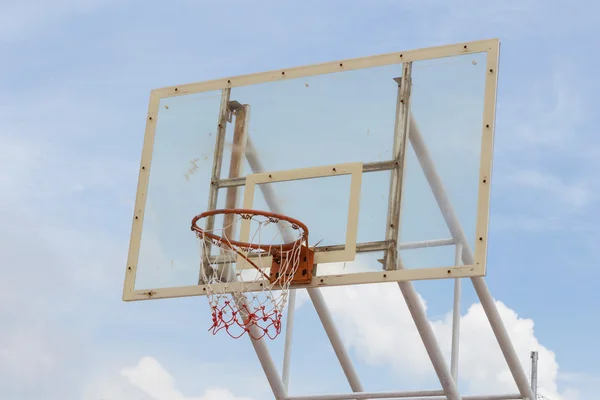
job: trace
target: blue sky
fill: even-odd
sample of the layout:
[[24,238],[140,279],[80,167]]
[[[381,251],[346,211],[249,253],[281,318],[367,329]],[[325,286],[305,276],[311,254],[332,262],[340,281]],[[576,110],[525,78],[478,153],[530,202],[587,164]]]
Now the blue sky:
[[[598,155],[600,148],[592,104],[599,85],[594,73],[598,6],[590,2],[505,1],[501,3],[417,1],[328,2],[306,1],[301,4],[227,2],[222,4],[182,1],[173,4],[132,1],[63,0],[50,3],[34,0],[0,4],[0,188],[1,241],[0,272],[0,392],[9,399],[157,399],[268,398],[268,387],[249,343],[206,333],[209,314],[203,299],[187,299],[125,304],[120,300],[149,92],[151,88],[286,67],[491,37],[502,40],[487,282],[501,309],[521,357],[527,358],[529,350],[539,349],[544,394],[552,399],[587,399],[600,385],[597,306],[598,256]],[[368,389],[437,387],[432,370],[418,345],[397,290],[367,288],[330,291],[325,294]],[[302,379],[313,375],[314,356],[320,357],[311,392],[348,390],[310,304],[304,302],[299,310],[290,390],[299,394]],[[464,343],[462,392],[482,392],[502,387],[502,366],[491,352],[496,350],[490,340],[490,355],[475,353]],[[447,343],[447,314],[451,306],[449,282],[416,283],[427,304],[428,314],[442,343]],[[485,323],[472,290],[466,288],[463,313],[464,339],[485,337]],[[405,357],[390,357],[379,344],[390,341],[403,349]],[[387,322],[391,338],[367,328]],[[274,355],[281,355],[281,343],[275,342]],[[372,320],[351,317],[372,314]]]

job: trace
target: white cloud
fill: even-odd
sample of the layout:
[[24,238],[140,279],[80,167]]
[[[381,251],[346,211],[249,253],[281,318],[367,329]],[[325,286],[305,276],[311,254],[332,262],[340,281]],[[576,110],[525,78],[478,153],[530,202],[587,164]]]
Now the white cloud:
[[[390,367],[403,375],[419,379],[432,375],[434,371],[397,284],[385,284],[329,288],[322,290],[347,345],[355,351],[360,360],[374,366]],[[475,394],[514,393],[517,389],[485,314],[480,304],[473,304],[461,318],[461,326],[459,372],[461,385],[466,388],[466,392]],[[496,304],[524,368],[528,372],[530,350],[539,351],[540,362],[538,376],[540,392],[554,400],[573,398],[573,392],[560,394],[557,387],[558,364],[554,353],[539,343],[534,333],[534,322],[521,316],[498,300]],[[442,319],[431,322],[441,347],[449,363],[452,323],[451,312]]]
[[175,379],[154,357],[142,357],[135,366],[121,369],[121,375],[126,380],[115,378],[107,380],[86,393],[85,399],[124,400],[134,399],[147,400],[252,400],[248,397],[235,395],[226,388],[208,387],[201,396],[187,396],[176,389]]
[[540,190],[545,192],[549,195],[574,209],[580,209],[585,207],[590,204],[594,197],[589,186],[583,183],[577,182],[567,182],[550,173],[532,169],[522,169],[514,172],[508,179],[511,182],[516,185],[528,188]]
[[563,66],[552,74],[532,83],[521,98],[512,99],[511,114],[516,114],[520,120],[514,120],[517,136],[528,144],[559,152],[571,151],[581,145],[577,140],[581,138],[581,134],[578,130],[588,118],[588,113],[586,109],[586,94],[576,82],[573,67]]

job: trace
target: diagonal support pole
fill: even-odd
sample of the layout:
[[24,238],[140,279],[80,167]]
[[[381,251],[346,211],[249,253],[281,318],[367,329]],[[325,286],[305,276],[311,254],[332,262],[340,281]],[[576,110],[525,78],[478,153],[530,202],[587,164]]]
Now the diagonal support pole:
[[[461,400],[457,386],[450,372],[436,338],[421,301],[414,286],[413,282],[409,281],[398,282],[399,286],[418,331],[444,391],[445,395],[448,400]],[[398,262],[400,269],[405,269],[399,257]]]
[[[209,191],[208,209],[212,210],[216,208],[218,197],[218,189],[216,184],[221,174],[224,147],[226,131],[226,125],[232,112],[230,98],[231,89],[227,88],[222,90],[217,134],[213,164],[211,184]],[[286,390],[267,346],[264,340],[256,340],[250,337],[253,346],[276,400],[284,400],[287,396]],[[245,106],[237,111],[241,111],[236,118],[235,133],[235,141],[237,145],[242,145],[247,138],[248,131],[249,107]],[[238,151],[232,153],[230,169],[230,177],[240,175],[242,166],[240,162],[243,153]],[[229,207],[235,206],[237,198],[237,189],[228,188],[227,201]],[[242,305],[249,306],[244,295],[234,298],[239,308],[243,309]],[[202,283],[208,266],[203,261],[198,283]],[[211,231],[214,227],[214,217],[207,219],[206,229]],[[257,335],[257,327],[251,325],[250,329]],[[210,245],[204,251],[210,252]],[[222,275],[229,278],[227,274]]]
[[346,377],[351,388],[355,392],[362,392],[364,389],[360,381],[357,373],[353,365],[349,355],[343,344],[341,337],[334,323],[331,313],[327,307],[321,291],[315,288],[309,288],[307,291],[315,308],[329,339]]
[[[351,388],[355,392],[360,392],[364,390],[347,351],[344,346],[339,333],[335,326],[331,314],[319,289],[317,288],[307,288],[308,293],[327,334],[333,348]],[[251,168],[254,173],[264,172],[264,168],[261,163],[250,137],[248,137],[246,145],[246,157]],[[275,193],[270,185],[259,185],[267,205],[272,212],[281,213],[280,208],[276,201]],[[284,367],[287,363],[284,376],[289,373],[289,358],[284,359]],[[291,334],[286,334],[286,348],[291,345]],[[293,309],[288,308],[288,313],[295,313]],[[293,315],[290,317],[288,314],[288,324]],[[292,295],[295,295],[294,290],[292,290]],[[288,358],[290,353],[287,349]]]
[[[410,142],[413,148],[450,232],[456,242],[462,244],[462,260],[465,265],[472,265],[475,261],[473,253],[443,186],[441,179],[436,170],[421,133],[413,118],[411,118],[410,127]],[[534,400],[533,393],[530,387],[525,373],[499,313],[493,298],[483,277],[476,277],[471,279],[480,301],[517,386],[523,398]]]

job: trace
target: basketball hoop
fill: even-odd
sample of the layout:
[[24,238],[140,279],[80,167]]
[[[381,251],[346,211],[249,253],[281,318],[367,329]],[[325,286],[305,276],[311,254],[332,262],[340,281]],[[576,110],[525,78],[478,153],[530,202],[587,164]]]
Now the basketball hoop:
[[[204,212],[193,218],[191,229],[196,233],[202,262],[201,271],[201,279],[206,286],[207,295],[212,312],[213,324],[210,329],[214,334],[223,329],[232,337],[238,338],[247,333],[256,340],[266,336],[273,339],[281,332],[283,309],[287,301],[290,285],[295,284],[306,284],[312,281],[314,253],[308,246],[308,229],[304,223],[293,218],[271,212],[247,209],[221,209]],[[235,227],[242,223],[242,228],[248,235],[247,242],[233,239]],[[223,216],[223,228],[214,229],[214,218]],[[250,287],[260,283],[261,291],[250,291]],[[200,228],[197,223],[201,220],[205,220],[205,228]],[[231,286],[235,283],[235,291]]]

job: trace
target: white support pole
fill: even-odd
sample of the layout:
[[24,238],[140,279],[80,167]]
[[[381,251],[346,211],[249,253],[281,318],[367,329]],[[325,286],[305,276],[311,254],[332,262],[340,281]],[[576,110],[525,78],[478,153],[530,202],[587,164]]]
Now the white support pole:
[[[258,327],[254,325],[249,326],[250,332],[250,340],[253,346],[271,389],[272,389],[275,400],[284,400],[287,396],[287,392],[277,370],[277,368],[272,358],[264,339],[255,340],[253,337],[260,337],[261,333]],[[246,295],[242,294],[234,297],[240,311],[252,309],[252,305],[248,303]]]
[[[280,378],[275,364],[266,345],[264,340],[256,340],[251,337],[250,339],[254,348],[260,363],[265,373],[265,375],[272,390],[276,400],[284,400],[287,395],[286,391]],[[259,331],[254,334],[258,335]]]
[[[460,322],[461,314],[460,310],[461,296],[461,279],[456,277],[454,284],[454,298],[453,311],[452,334],[451,357],[451,373],[454,380],[458,383],[458,368],[459,350],[460,328]],[[462,249],[462,243],[457,243],[455,251],[455,265],[461,265]]]
[[534,399],[537,399],[537,387],[538,383],[537,383],[538,361],[538,352],[536,351],[532,351],[530,355],[531,359],[531,380],[530,378],[532,392],[533,390]]
[[[448,368],[445,360],[425,311],[414,286],[410,280],[403,282],[398,282],[398,284],[417,328],[441,385],[448,400],[461,400],[457,386]],[[401,259],[398,257],[398,264],[404,269]]]
[[287,400],[328,400],[369,399],[410,398],[420,398],[429,399],[436,396],[443,396],[443,390],[429,390],[427,391],[405,391],[383,392],[367,392],[344,394],[329,394],[317,395],[295,396],[290,396]]
[[[315,395],[297,396],[290,396],[285,400],[352,400],[379,399],[394,399],[415,400],[447,400],[448,398],[443,395],[442,391],[435,391],[396,392],[366,392],[358,393],[336,394]],[[512,394],[490,395],[467,395],[462,397],[463,400],[522,400],[520,393]]]
[[[424,142],[420,131],[413,118],[411,118],[410,131],[410,141],[447,225],[456,242],[463,244],[462,260],[465,265],[470,265],[474,263],[474,256],[456,215],[444,189],[441,179],[438,174]],[[477,294],[504,356],[522,397],[532,400],[534,399],[527,377],[519,360],[499,313],[493,298],[483,277],[476,277],[471,279]]]
[[331,314],[326,306],[323,296],[319,289],[312,288],[307,290],[312,302],[326,332],[337,357],[350,386],[354,392],[361,392],[364,390],[357,373],[353,365],[349,355],[344,346],[340,335],[336,328]]
[[[348,354],[344,346],[338,331],[335,326],[330,312],[325,303],[323,296],[318,288],[308,288],[307,291],[322,323],[351,388],[355,393],[364,390]],[[249,136],[246,145],[246,157],[251,168],[254,173],[264,172],[264,168],[261,163],[257,155],[256,150]],[[280,207],[277,203],[275,193],[270,185],[258,185],[271,212],[281,213]],[[286,348],[291,345],[291,332],[286,332]],[[289,367],[289,355],[292,350],[288,349],[288,358],[284,360],[284,366],[287,362]],[[293,317],[294,309],[288,308],[288,312],[292,314],[291,318],[288,314],[288,320]]]
[[290,364],[291,360],[291,349],[292,345],[293,329],[295,313],[296,294],[296,290],[291,290],[289,294],[288,302],[287,307],[288,310],[286,322],[286,330],[283,365],[282,372],[282,379],[285,390],[287,391],[289,388]]
[[427,248],[447,246],[455,244],[453,237],[448,239],[440,239],[428,240],[413,242],[407,242],[398,244],[398,250],[405,250]]

